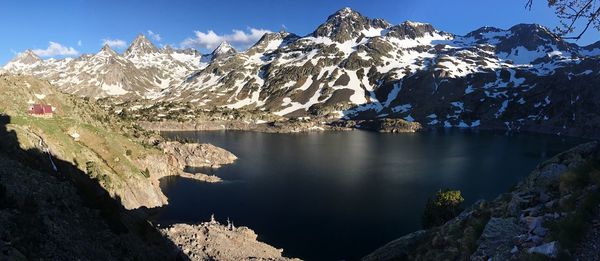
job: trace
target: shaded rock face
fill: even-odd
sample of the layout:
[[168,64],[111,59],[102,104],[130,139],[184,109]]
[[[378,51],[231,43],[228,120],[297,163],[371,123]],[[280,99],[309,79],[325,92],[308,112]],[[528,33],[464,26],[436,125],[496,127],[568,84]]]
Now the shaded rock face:
[[91,202],[86,193],[98,195],[91,191],[78,189],[64,177],[57,177],[48,172],[33,169],[0,154],[0,260],[74,260],[78,259],[95,260],[132,260],[136,259],[153,260],[174,260],[177,256],[175,246],[171,246],[157,232],[135,214],[122,212],[119,208],[108,208],[99,202]]
[[232,224],[224,225],[214,221],[201,223],[197,225],[180,224],[176,224],[170,227],[162,229],[162,233],[175,242],[182,252],[192,260],[282,260],[300,260],[286,258],[282,256],[283,249],[278,249],[258,241],[255,232],[246,227],[236,227]]
[[[597,256],[596,251],[590,251],[594,246],[597,239],[595,229],[586,229],[600,222],[598,207],[600,203],[600,193],[598,184],[593,180],[581,181],[598,174],[600,170],[600,146],[597,141],[578,146],[560,154],[541,164],[511,191],[489,202],[483,201],[477,202],[454,219],[441,226],[402,237],[374,251],[363,260],[511,260],[527,260],[535,254],[550,258],[580,258],[580,260],[592,260]],[[577,242],[572,236],[577,230],[584,231]],[[580,224],[574,224],[572,220],[579,220]],[[580,182],[573,182],[573,178]]]

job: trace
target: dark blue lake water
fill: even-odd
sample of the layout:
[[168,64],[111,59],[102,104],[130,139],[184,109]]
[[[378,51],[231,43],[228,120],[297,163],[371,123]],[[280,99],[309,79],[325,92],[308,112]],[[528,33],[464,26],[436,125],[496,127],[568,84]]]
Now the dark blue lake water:
[[167,132],[166,137],[184,137],[225,148],[239,157],[238,162],[217,170],[215,174],[228,181],[221,184],[208,184],[181,178],[165,178],[161,184],[171,203],[157,215],[157,222],[164,224],[179,222],[195,223],[209,220],[211,213],[224,222],[228,217],[236,225],[248,226],[257,232],[260,240],[285,250],[284,255],[309,260],[356,260],[389,241],[421,228],[420,219],[426,200],[438,190],[444,188],[460,189],[468,205],[481,198],[491,199],[506,191],[534,168],[539,162],[584,141],[576,139],[542,135],[522,134],[511,136],[493,132],[446,131],[411,134],[384,134],[360,131],[299,134],[275,134],[248,132],[219,131],[215,132]]

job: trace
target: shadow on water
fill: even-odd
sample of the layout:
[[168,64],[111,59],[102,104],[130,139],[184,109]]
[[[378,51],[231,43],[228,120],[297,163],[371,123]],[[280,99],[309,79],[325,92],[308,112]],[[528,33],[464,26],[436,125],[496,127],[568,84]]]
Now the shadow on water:
[[573,139],[546,135],[508,135],[504,132],[448,129],[441,129],[432,132],[401,134],[386,134],[364,131],[314,133],[308,134],[277,134],[231,131],[187,132],[162,133],[167,138],[180,137],[221,147],[235,154],[239,158],[235,163],[218,169],[217,176],[237,182],[216,185],[200,183],[176,177],[161,180],[161,186],[171,202],[157,217],[156,222],[166,224],[206,220],[212,213],[218,218],[230,218],[238,224],[252,228],[262,241],[284,249],[284,254],[309,260],[356,260],[392,240],[421,228],[421,214],[428,198],[438,190],[448,187],[462,190],[467,206],[482,198],[491,199],[506,191],[543,160],[580,143]]
[[[159,253],[150,259],[155,260],[190,260],[187,256],[180,253],[172,242],[164,236],[146,220],[148,213],[158,211],[159,208],[152,209],[142,208],[134,210],[127,210],[121,204],[120,198],[112,198],[109,193],[95,180],[69,162],[60,159],[46,152],[35,149],[24,150],[20,148],[17,133],[8,130],[7,125],[11,123],[11,117],[0,113],[0,153],[7,157],[16,161],[27,167],[49,175],[62,182],[70,182],[77,190],[87,208],[97,210],[103,220],[115,235],[121,235],[129,233],[139,237],[151,253]],[[41,245],[34,245],[30,242],[26,242],[30,248],[21,250],[26,255],[31,254],[31,251],[40,251]],[[147,252],[144,257],[133,257],[137,259],[148,259]],[[29,228],[18,228],[20,230],[25,231]],[[114,242],[104,242],[108,245]],[[72,257],[85,259],[87,257]],[[14,247],[19,248],[13,241]],[[42,240],[35,240],[41,244]]]

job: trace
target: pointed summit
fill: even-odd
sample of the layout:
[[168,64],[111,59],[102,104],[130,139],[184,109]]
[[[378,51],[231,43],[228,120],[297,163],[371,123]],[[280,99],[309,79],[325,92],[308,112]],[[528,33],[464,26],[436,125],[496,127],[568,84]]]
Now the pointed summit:
[[33,64],[37,62],[42,61],[43,60],[30,49],[27,50],[19,54],[10,62],[17,62],[23,64]]
[[329,16],[326,22],[318,27],[312,34],[313,37],[328,37],[337,42],[344,42],[355,39],[363,34],[372,34],[369,32],[377,31],[381,31],[390,27],[392,25],[381,19],[371,19],[362,15],[358,12],[347,7],[337,11],[333,15]]
[[100,51],[94,56],[101,57],[107,57],[118,56],[118,55],[108,44],[104,44]]
[[125,52],[125,56],[129,57],[130,56],[134,56],[154,53],[158,53],[159,49],[150,42],[143,34],[139,34]]
[[[344,7],[336,12],[333,16],[347,17],[348,16],[355,15],[359,15],[361,14],[355,11],[349,7]],[[331,16],[330,17],[331,19]]]
[[232,55],[234,55],[238,52],[226,41],[223,41],[211,54],[212,57],[211,60],[214,60],[223,58],[228,57]]

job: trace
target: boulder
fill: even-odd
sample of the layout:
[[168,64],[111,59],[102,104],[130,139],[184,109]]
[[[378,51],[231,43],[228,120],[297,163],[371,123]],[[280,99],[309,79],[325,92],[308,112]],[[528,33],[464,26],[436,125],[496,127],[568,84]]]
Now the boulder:
[[533,247],[528,249],[528,253],[532,253],[539,254],[552,258],[556,258],[558,255],[560,247],[559,243],[556,241],[552,241],[554,242],[547,243],[539,246]]
[[514,239],[525,232],[524,228],[518,225],[515,218],[491,218],[486,225],[483,232],[478,241],[478,248],[471,257],[471,260],[487,260],[492,257],[495,260],[507,260],[512,256],[511,251],[514,246]]

